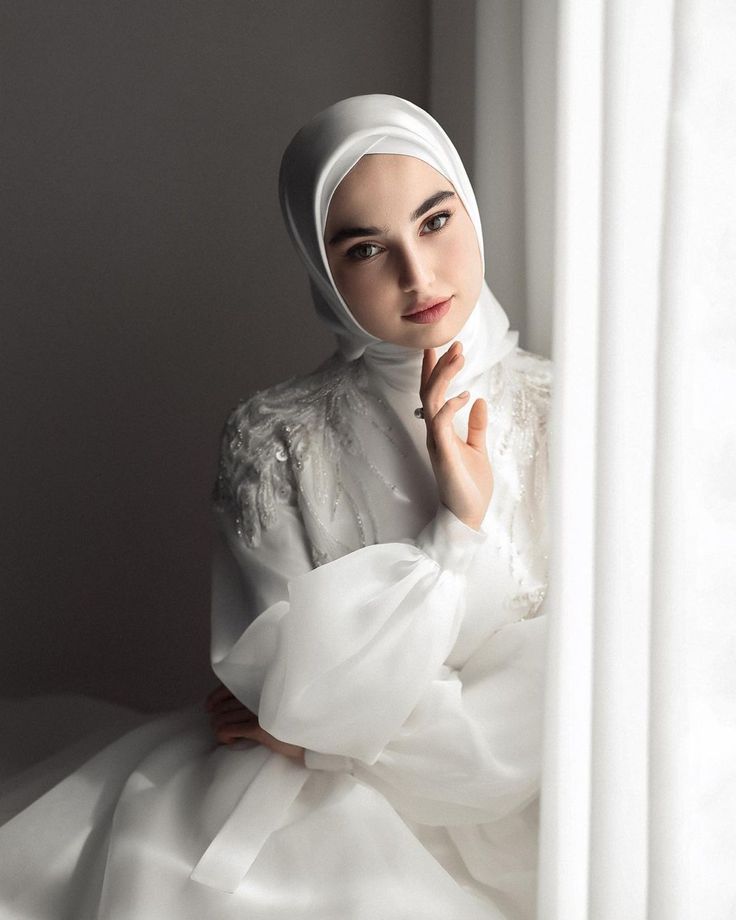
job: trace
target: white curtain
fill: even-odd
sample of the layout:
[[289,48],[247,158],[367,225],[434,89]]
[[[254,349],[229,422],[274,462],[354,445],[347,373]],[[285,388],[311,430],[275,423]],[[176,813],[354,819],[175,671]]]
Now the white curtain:
[[[474,17],[474,182],[504,186],[523,216],[523,244],[515,262],[495,265],[516,276],[506,289],[522,293],[509,311],[533,350],[544,352],[549,330],[556,371],[552,427],[553,545],[547,610],[551,621],[540,863],[539,920],[730,920],[736,917],[736,78],[736,4],[729,0],[526,0],[521,6],[513,0],[481,0],[455,8]],[[504,40],[515,49],[523,72],[523,94],[511,88],[499,105],[499,87],[517,65],[492,51]],[[523,125],[516,156],[499,156],[494,134],[510,124]],[[434,7],[436,55],[442,14]],[[491,246],[489,280],[494,291],[494,251]],[[514,173],[524,163],[521,189]]]
[[736,131],[734,123],[736,6],[719,0],[561,0],[559,12],[553,355],[558,369],[553,420],[553,564],[549,602],[554,631],[550,655],[539,920],[733,918],[736,914],[736,579],[734,575],[736,396]]

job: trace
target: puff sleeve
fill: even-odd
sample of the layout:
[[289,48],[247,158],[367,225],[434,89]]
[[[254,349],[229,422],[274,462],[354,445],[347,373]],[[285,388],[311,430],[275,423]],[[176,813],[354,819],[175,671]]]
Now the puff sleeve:
[[474,653],[459,672],[446,664],[465,616],[467,572],[489,533],[470,529],[443,505],[415,540],[369,545],[314,569],[297,509],[284,505],[275,526],[263,531],[260,546],[250,547],[237,537],[227,515],[222,515],[213,579],[212,662],[215,673],[244,704],[258,713],[260,724],[275,737],[306,748],[305,764],[310,769],[345,770],[379,789],[399,810],[427,824],[474,823],[492,819],[528,801],[537,789],[538,766],[537,735],[540,624],[531,621],[504,629]]

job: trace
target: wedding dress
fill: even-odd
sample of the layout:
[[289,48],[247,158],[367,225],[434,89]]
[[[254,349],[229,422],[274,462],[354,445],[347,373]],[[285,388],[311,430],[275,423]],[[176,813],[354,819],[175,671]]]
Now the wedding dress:
[[[348,363],[336,355],[313,374],[258,392],[234,411],[226,424],[215,505],[221,539],[213,566],[212,667],[273,735],[307,748],[305,767],[252,742],[217,747],[206,714],[199,707],[144,720],[93,755],[81,744],[11,782],[0,802],[6,814],[21,809],[0,828],[0,917],[102,920],[335,918],[530,918],[533,912],[544,624],[541,608],[546,584],[546,424],[550,384],[550,362],[516,347],[488,373],[489,443],[495,490],[482,531],[473,531],[438,503],[431,468],[417,433],[423,422],[398,418],[362,359]],[[60,777],[75,757],[83,761]]]
[[[236,407],[225,423],[214,502],[217,536],[212,575],[212,670],[273,736],[306,749],[304,765],[249,740],[218,746],[201,705],[154,717],[102,711],[106,725],[10,779],[0,797],[0,916],[4,920],[433,920],[531,920],[534,914],[547,572],[547,427],[552,372],[550,362],[521,348],[486,283],[459,336],[467,360],[452,382],[488,402],[487,444],[495,485],[481,530],[471,529],[441,503],[426,446],[426,423],[414,416],[422,352],[379,342],[353,321],[328,276],[319,248],[330,192],[366,150],[422,157],[453,182],[482,238],[474,195],[455,150],[431,116],[398,97],[374,95],[343,100],[326,110],[287,148],[280,185],[287,225],[308,267],[317,312],[338,335],[339,350],[315,371],[255,393]],[[471,400],[452,420],[464,439]]]

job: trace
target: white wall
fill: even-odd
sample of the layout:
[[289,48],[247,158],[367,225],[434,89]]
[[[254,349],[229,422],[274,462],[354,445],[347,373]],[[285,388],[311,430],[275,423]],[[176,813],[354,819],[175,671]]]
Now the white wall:
[[281,151],[299,125],[314,112],[341,97],[367,92],[394,92],[427,107],[429,9],[425,0],[331,2],[150,0],[120,4],[29,0],[6,7],[3,15],[5,127],[2,310],[0,314],[0,487],[3,526],[0,535],[0,696],[62,690],[87,692],[152,710],[199,699],[213,684],[208,665],[209,500],[221,423],[232,404],[254,389],[310,369],[331,351],[332,342],[313,316],[304,276],[281,223],[275,183]]

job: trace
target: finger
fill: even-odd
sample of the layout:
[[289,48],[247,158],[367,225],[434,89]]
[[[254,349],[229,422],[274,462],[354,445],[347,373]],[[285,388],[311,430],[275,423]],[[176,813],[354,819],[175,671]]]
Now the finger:
[[465,404],[469,396],[469,391],[464,392],[446,401],[434,418],[432,422],[433,438],[439,454],[443,457],[450,457],[456,435],[452,421],[454,416]]
[[236,710],[244,710],[249,711],[247,706],[246,708],[241,701],[234,697],[230,697],[215,704],[211,709],[211,713],[221,713]]
[[475,400],[470,410],[468,421],[468,427],[467,444],[470,446],[487,454],[487,450],[486,431],[488,419],[487,403],[484,399],[480,398]]
[[452,347],[438,361],[433,370],[424,393],[425,418],[433,418],[446,402],[446,391],[452,379],[463,365],[465,359],[460,350],[460,343],[453,343]]
[[436,358],[436,349],[432,348],[424,350],[420,391],[420,395],[424,395],[436,377],[437,372],[454,357],[458,354],[462,347],[460,342],[455,341],[439,359]]
[[210,708],[221,700],[232,697],[234,696],[229,689],[221,684],[208,694],[206,701],[206,708]]
[[258,741],[258,734],[261,730],[257,723],[246,722],[224,725],[216,729],[215,734],[216,739],[222,743],[229,743],[235,740],[242,739]]
[[422,375],[420,387],[423,387],[429,379],[429,375],[432,373],[432,369],[437,362],[435,354],[434,348],[425,348],[422,357]]
[[443,366],[445,366],[449,363],[462,352],[462,344],[458,341],[454,341],[444,354],[437,359],[435,349],[424,350],[432,353],[432,361],[428,368],[423,382],[425,391],[432,386]]
[[210,721],[214,728],[219,728],[227,725],[252,723],[256,721],[255,716],[247,709],[240,708],[229,712],[219,713],[211,716]]
[[434,348],[427,348],[429,349],[424,349],[421,372],[420,389],[420,395],[423,393],[432,371],[436,363],[435,350]]

